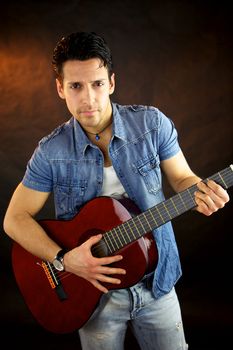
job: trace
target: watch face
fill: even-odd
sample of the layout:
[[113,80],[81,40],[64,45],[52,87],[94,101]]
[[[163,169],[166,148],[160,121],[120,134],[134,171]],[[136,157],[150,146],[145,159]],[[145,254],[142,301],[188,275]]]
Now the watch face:
[[53,261],[53,263],[54,267],[59,271],[63,271],[64,269],[64,267],[61,261],[56,259]]

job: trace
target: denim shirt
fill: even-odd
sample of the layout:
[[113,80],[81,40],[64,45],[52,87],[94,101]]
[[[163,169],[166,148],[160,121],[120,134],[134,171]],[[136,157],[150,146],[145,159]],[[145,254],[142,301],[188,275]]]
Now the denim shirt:
[[[112,103],[113,113],[113,132],[109,147],[109,152],[112,163],[117,175],[126,191],[130,199],[134,201],[142,212],[164,200],[160,162],[177,154],[180,149],[176,130],[172,121],[156,108],[151,106],[132,105],[126,106]],[[69,121],[58,127],[49,135],[43,138],[39,143],[27,165],[26,171],[22,182],[26,186],[35,190],[54,193],[55,210],[57,219],[71,219],[78,212],[80,207],[88,201],[100,195],[103,179],[104,158],[100,149],[89,140],[77,120],[73,116]],[[171,221],[152,231],[156,243],[159,257],[154,275],[152,291],[157,298],[169,292],[181,275],[180,261]]]

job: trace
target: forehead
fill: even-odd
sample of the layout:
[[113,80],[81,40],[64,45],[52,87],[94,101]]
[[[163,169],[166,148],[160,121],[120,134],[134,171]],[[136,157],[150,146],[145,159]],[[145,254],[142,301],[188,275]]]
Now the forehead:
[[101,60],[97,58],[92,58],[94,59],[89,59],[84,61],[76,60],[70,60],[65,62],[63,66],[63,79],[67,81],[80,82],[92,81],[100,79],[105,79],[108,77],[108,73],[107,69],[103,64]]

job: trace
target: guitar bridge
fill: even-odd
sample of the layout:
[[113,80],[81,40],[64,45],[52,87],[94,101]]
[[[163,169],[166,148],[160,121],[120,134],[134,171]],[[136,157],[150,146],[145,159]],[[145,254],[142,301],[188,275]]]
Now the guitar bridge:
[[66,294],[59,277],[58,275],[54,273],[54,269],[51,264],[52,263],[46,262],[42,262],[42,267],[45,273],[50,285],[52,289],[55,289],[55,291],[60,301],[64,301],[64,300],[68,299],[67,294]]

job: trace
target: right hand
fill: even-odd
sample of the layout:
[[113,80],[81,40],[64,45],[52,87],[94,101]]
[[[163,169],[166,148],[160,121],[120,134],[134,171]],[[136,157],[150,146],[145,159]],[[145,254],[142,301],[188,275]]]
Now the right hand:
[[98,289],[104,293],[108,293],[108,289],[99,282],[105,282],[115,284],[120,284],[122,280],[109,276],[115,274],[121,274],[123,275],[127,273],[124,269],[111,267],[107,266],[115,262],[121,261],[123,257],[119,255],[97,258],[93,256],[91,251],[91,247],[97,243],[102,239],[102,234],[94,235],[81,245],[71,250],[64,255],[64,260],[65,270],[85,279]]

